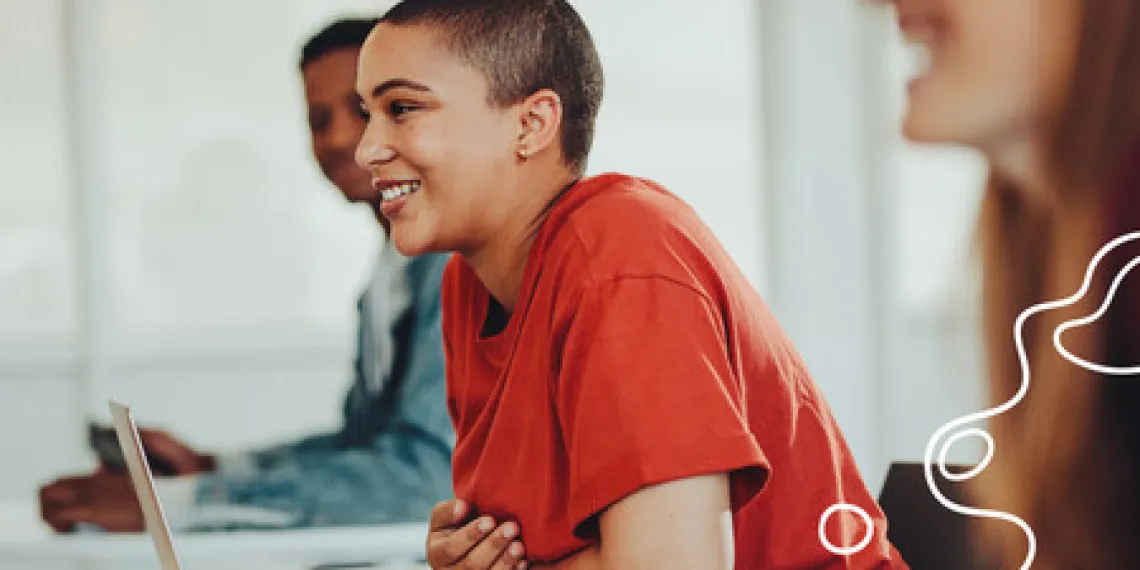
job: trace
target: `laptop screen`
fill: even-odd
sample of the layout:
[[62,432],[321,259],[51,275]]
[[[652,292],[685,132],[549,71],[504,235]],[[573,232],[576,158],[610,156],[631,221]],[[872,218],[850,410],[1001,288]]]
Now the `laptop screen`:
[[152,473],[145,457],[143,446],[129,408],[112,400],[109,404],[116,431],[130,477],[143,513],[147,530],[154,544],[163,570],[181,570],[173,544],[173,540],[154,485]]

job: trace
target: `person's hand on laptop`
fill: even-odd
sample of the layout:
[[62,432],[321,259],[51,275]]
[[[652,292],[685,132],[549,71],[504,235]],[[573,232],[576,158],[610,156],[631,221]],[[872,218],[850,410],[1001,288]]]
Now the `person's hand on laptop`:
[[129,477],[125,474],[113,474],[101,469],[92,475],[63,478],[40,489],[40,505],[42,518],[57,532],[72,532],[79,523],[92,524],[108,532],[141,532],[144,528],[144,519]]
[[[102,465],[92,474],[62,478],[42,488],[39,493],[41,516],[56,532],[72,532],[80,522],[91,524],[109,532],[141,532],[144,528],[144,520],[128,474]],[[139,435],[147,454],[148,460],[156,474],[179,476],[192,475],[215,470],[216,461],[213,456],[196,452],[164,431],[140,428]]]
[[[212,455],[199,453],[164,431],[144,428],[139,428],[138,433],[153,471],[157,474],[166,475],[183,476],[212,471],[216,468],[216,458]],[[161,468],[157,464],[161,462]]]
[[472,517],[472,509],[467,502],[460,500],[451,500],[438,503],[432,511],[427,542],[427,562],[435,570],[525,570],[528,566],[524,557],[525,551],[519,538],[520,530],[516,522],[508,521],[496,526],[495,521],[489,516]]

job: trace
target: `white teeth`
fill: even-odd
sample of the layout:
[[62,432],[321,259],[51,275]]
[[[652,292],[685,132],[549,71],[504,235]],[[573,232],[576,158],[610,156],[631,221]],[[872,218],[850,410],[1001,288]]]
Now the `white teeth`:
[[928,43],[914,42],[907,45],[908,65],[908,77],[918,77],[926,74],[931,70],[932,62],[932,48]]
[[388,187],[381,192],[381,196],[383,200],[392,200],[418,190],[420,186],[420,182],[408,182]]

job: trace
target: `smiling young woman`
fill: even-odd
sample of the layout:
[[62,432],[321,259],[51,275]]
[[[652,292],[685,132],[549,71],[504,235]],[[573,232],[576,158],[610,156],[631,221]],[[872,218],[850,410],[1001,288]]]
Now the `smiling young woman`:
[[[459,436],[453,463],[456,494],[480,519],[436,520],[427,557],[440,567],[461,562],[469,567],[515,568],[517,563],[555,564],[567,568],[763,568],[864,569],[906,568],[885,537],[886,521],[861,478],[837,424],[799,356],[735,263],[689,206],[654,182],[623,174],[583,177],[604,84],[599,59],[585,24],[564,0],[407,0],[384,16],[362,50],[357,88],[370,118],[356,156],[381,191],[395,242],[405,254],[456,251],[445,277],[443,300],[450,408]],[[820,517],[835,503],[855,504],[868,518],[842,513],[827,519],[828,542],[847,547],[869,536],[865,547],[847,556],[829,550],[819,539]],[[495,533],[478,527],[489,521],[506,523]]]

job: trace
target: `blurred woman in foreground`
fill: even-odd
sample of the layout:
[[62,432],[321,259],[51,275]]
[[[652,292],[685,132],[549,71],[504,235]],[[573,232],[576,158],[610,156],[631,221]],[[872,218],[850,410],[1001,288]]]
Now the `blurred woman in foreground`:
[[[892,0],[903,35],[927,56],[929,67],[911,82],[903,131],[909,140],[970,146],[985,154],[991,169],[979,220],[983,275],[984,338],[993,403],[1009,402],[1022,386],[1022,372],[1014,346],[1014,323],[1019,313],[1036,304],[1076,294],[1092,256],[1110,240],[1140,229],[1140,32],[1140,3],[1122,0]],[[1075,570],[1137,567],[1131,548],[1140,528],[1140,377],[1096,374],[1063,359],[1053,344],[1053,332],[1062,322],[1094,313],[1104,300],[1110,283],[1140,250],[1135,241],[1113,250],[1097,267],[1088,294],[1070,307],[1045,312],[1028,320],[1022,335],[1032,374],[1024,400],[990,424],[997,445],[992,465],[975,481],[975,504],[1023,517],[1036,533],[1038,550],[1034,568]],[[1103,318],[1063,334],[1063,346],[1084,360],[1119,367],[1140,365],[1140,276],[1126,277]],[[983,525],[985,543],[994,548],[1004,568],[1017,568],[1026,557],[1026,538],[1017,526],[999,521]]]

